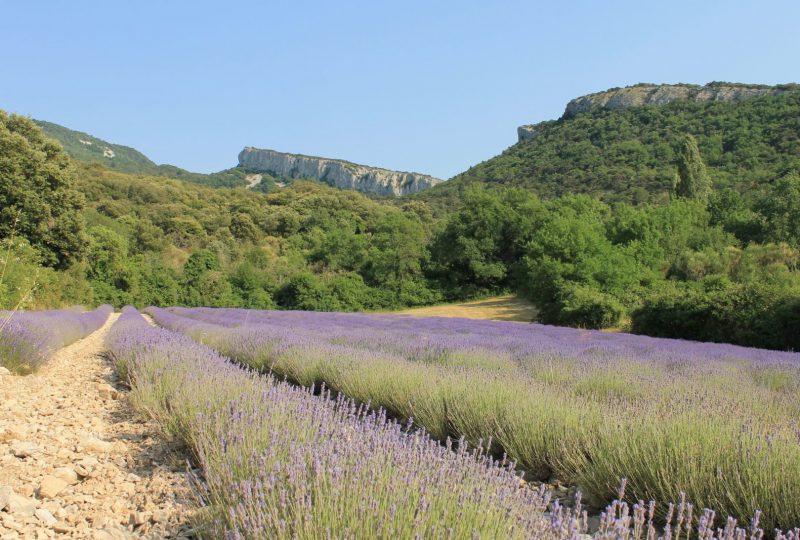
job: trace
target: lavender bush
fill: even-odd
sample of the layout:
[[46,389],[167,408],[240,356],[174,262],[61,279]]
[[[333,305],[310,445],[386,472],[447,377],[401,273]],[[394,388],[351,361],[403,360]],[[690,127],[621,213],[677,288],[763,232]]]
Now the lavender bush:
[[[340,396],[336,400],[235,367],[211,349],[172,331],[149,327],[133,309],[126,309],[107,338],[111,356],[126,367],[135,404],[155,418],[166,431],[186,441],[202,471],[194,477],[205,513],[203,536],[233,538],[496,538],[579,539],[588,519],[578,500],[573,510],[563,507],[542,489],[530,490],[511,470],[480,452],[468,452],[464,444],[442,446],[432,441],[424,431],[408,430],[387,418],[382,410],[372,411]],[[758,539],[763,536],[756,516],[748,529],[739,528],[732,518],[717,529],[710,509],[693,519],[693,507],[683,498],[667,508],[670,518],[660,536],[655,527],[656,504],[640,502],[631,506],[621,501],[625,486],[603,514],[596,539],[702,538],[710,540]],[[776,534],[777,540],[798,540],[798,531]]]
[[762,509],[761,523],[764,527],[790,529],[800,523],[800,433],[797,422],[800,410],[800,354],[544,326],[480,321],[374,315],[175,308],[169,311],[150,309],[158,323],[200,340],[240,363],[307,385],[322,383],[360,402],[384,408],[394,417],[411,418],[438,439],[462,437],[472,444],[493,440],[492,452],[505,452],[534,479],[557,478],[580,486],[596,507],[616,499],[620,478],[626,477],[628,501],[656,500],[658,518],[667,519],[669,501],[679,500],[682,493],[696,504],[745,521]]
[[159,422],[166,432],[186,442],[203,473],[195,480],[209,519],[203,532],[210,537],[243,538],[579,538],[586,518],[579,505],[574,509],[550,508],[550,494],[525,487],[511,469],[479,452],[469,452],[464,444],[446,447],[432,441],[424,431],[411,430],[387,419],[383,411],[372,411],[342,397],[335,400],[235,367],[216,352],[180,334],[150,327],[131,309],[125,310],[107,338],[107,346],[113,358],[124,367],[131,385],[133,402]]
[[13,372],[21,374],[31,373],[45,364],[56,350],[86,336],[103,325],[114,308],[109,305],[103,305],[92,311],[84,312],[79,307],[61,310],[0,312],[0,364]]

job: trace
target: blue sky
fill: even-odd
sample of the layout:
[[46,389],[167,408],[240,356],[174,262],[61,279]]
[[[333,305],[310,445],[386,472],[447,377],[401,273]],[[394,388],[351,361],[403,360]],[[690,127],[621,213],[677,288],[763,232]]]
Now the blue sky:
[[142,151],[155,161],[206,173],[235,165],[238,152],[246,145],[338,158],[396,169],[423,172],[447,178],[502,151],[516,141],[516,126],[559,117],[568,99],[595,91],[642,82],[701,83],[717,80],[774,84],[800,80],[799,1],[605,1],[519,2],[419,1],[165,2],[39,1],[2,2],[0,105],[2,109],[56,122]]

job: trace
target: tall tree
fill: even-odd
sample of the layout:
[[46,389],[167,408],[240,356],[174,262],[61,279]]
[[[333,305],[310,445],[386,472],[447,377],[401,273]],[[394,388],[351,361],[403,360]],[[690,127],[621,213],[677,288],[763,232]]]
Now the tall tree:
[[27,118],[0,111],[0,238],[5,238],[15,233],[25,238],[40,254],[45,265],[63,269],[80,260],[86,249],[83,219],[81,213],[83,198],[74,186],[74,172],[68,157],[59,144],[45,137],[40,128]]
[[692,199],[707,202],[711,191],[711,181],[699,150],[696,139],[688,133],[682,140],[677,162],[678,172],[675,182],[674,190],[677,197]]

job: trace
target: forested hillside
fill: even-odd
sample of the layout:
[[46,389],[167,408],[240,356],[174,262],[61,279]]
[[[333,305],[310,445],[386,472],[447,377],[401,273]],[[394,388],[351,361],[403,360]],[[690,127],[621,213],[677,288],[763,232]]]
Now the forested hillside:
[[424,203],[412,202],[398,206],[374,200],[354,192],[338,190],[316,182],[299,181],[269,195],[244,189],[216,189],[162,177],[124,174],[95,163],[72,162],[55,142],[47,139],[29,119],[1,114],[0,121],[0,203],[3,208],[2,237],[9,261],[0,292],[2,306],[46,307],[65,304],[206,305],[338,310],[345,311],[419,305],[443,299],[422,270],[433,223]]
[[592,328],[620,328],[648,334],[786,349],[800,349],[800,162],[800,92],[791,92],[734,103],[677,102],[666,105],[586,112],[537,126],[536,136],[444,184],[406,198],[378,199],[301,180],[266,194],[242,188],[217,189],[158,176],[125,174],[96,163],[74,162],[26,118],[0,114],[0,201],[6,261],[0,296],[3,307],[70,304],[196,305],[346,311],[396,308],[516,292],[536,304],[541,322]]
[[732,189],[747,200],[754,189],[769,189],[788,172],[800,169],[800,89],[783,95],[762,97],[735,103],[679,101],[659,106],[632,107],[620,110],[594,110],[537,125],[535,138],[518,142],[500,155],[478,164],[447,182],[421,193],[417,197],[447,208],[457,206],[460,192],[469,184],[478,183],[493,187],[520,187],[547,198],[573,193],[589,194],[608,202],[668,202],[676,170],[677,151],[683,135],[694,135],[716,190]]
[[108,142],[83,132],[75,131],[57,124],[40,120],[34,122],[44,131],[45,135],[59,142],[66,152],[76,161],[101,163],[106,168],[125,173],[167,177],[215,187],[237,187],[247,185],[246,177],[249,171],[236,167],[213,173],[207,174],[191,172],[172,165],[158,165],[142,153],[133,148]]

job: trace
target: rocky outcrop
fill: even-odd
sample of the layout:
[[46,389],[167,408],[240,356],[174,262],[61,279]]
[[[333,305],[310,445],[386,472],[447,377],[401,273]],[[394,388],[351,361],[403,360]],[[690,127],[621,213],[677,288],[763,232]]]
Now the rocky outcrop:
[[[663,105],[678,101],[715,102],[735,102],[764,96],[777,95],[800,90],[800,84],[788,84],[773,86],[711,82],[703,86],[687,84],[643,84],[622,88],[615,88],[576,98],[568,103],[561,119],[568,119],[582,113],[598,110],[614,110],[653,105]],[[518,131],[518,141],[532,140],[537,136],[543,123],[519,126]]]
[[414,193],[440,183],[440,179],[423,174],[394,171],[351,163],[346,161],[279,152],[272,150],[247,147],[239,153],[239,165],[247,170],[270,173],[276,176],[290,178],[309,178],[325,182],[334,187],[387,196],[398,196]]
[[710,83],[704,86],[684,84],[664,85],[641,84],[629,87],[613,89],[584,96],[571,100],[566,107],[563,118],[571,118],[581,113],[594,110],[615,110],[633,107],[652,105],[663,105],[677,101],[716,102],[735,102],[770,95],[779,95],[797,89],[797,85],[783,85],[775,86],[717,83]]
[[518,127],[517,132],[519,141],[527,140],[531,140],[535,138],[549,125],[555,123],[555,121],[545,121],[535,124],[525,125]]
[[530,140],[534,139],[539,133],[538,124],[536,125],[526,125],[518,127],[517,131],[518,133],[518,141]]

